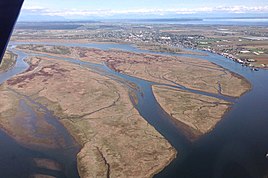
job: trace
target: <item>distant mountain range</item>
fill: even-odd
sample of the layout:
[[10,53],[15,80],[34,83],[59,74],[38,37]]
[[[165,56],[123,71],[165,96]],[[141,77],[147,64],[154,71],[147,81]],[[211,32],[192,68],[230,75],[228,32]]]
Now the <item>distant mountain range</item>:
[[130,20],[149,21],[147,20],[154,21],[202,21],[202,19],[212,18],[219,19],[230,19],[234,18],[238,19],[252,19],[250,18],[254,19],[259,18],[268,19],[268,13],[254,14],[250,14],[242,13],[244,14],[230,13],[226,14],[216,13],[207,14],[203,13],[204,14],[198,13],[200,14],[187,14],[183,15],[173,14],[168,14],[163,16],[159,15],[151,14],[118,14],[110,16],[106,16],[102,17],[98,16],[92,16],[74,17],[70,18],[59,16],[39,15],[27,14],[23,14],[19,17],[19,21],[25,21],[23,22],[32,21],[30,22],[36,21],[40,22],[45,21],[79,21],[98,20],[96,21],[105,20],[110,20],[121,19]]
[[69,20],[61,16],[56,16],[40,15],[25,15],[21,14],[18,20],[19,21],[30,22],[35,21],[39,22],[40,20],[40,22],[47,21],[65,21]]

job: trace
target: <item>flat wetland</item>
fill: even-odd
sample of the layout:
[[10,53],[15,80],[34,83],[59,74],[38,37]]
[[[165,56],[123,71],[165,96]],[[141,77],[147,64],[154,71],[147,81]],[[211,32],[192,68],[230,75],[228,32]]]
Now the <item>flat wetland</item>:
[[[6,85],[13,90],[24,95],[29,96],[37,102],[45,106],[59,118],[61,123],[65,126],[82,147],[77,159],[78,161],[78,170],[81,177],[110,176],[121,177],[130,176],[141,177],[145,175],[149,178],[169,163],[175,157],[176,153],[170,144],[151,126],[145,122],[132,105],[128,97],[128,93],[126,89],[112,80],[95,73],[85,67],[80,66],[49,58],[38,58],[27,59],[31,66],[26,72],[17,76],[12,79],[7,81]],[[17,134],[25,137],[24,133],[17,130]],[[46,127],[41,122],[41,127]],[[132,140],[130,144],[129,140]]]
[[[129,90],[124,83],[118,82],[112,77],[101,75],[92,68],[60,60],[52,57],[63,58],[70,57],[95,64],[105,64],[111,69],[116,72],[140,78],[162,86],[153,86],[154,93],[162,108],[180,123],[186,126],[185,135],[189,135],[189,139],[194,139],[211,130],[220,119],[231,103],[220,99],[198,96],[198,101],[193,99],[196,97],[186,91],[182,92],[177,86],[183,85],[187,88],[217,94],[223,97],[228,94],[234,97],[239,96],[249,89],[248,83],[211,63],[183,57],[169,57],[162,55],[142,54],[113,50],[105,51],[97,49],[91,49],[75,47],[40,45],[20,45],[16,47],[28,53],[40,53],[36,56],[26,59],[30,66],[27,71],[14,77],[6,82],[2,87],[3,96],[17,97],[14,93],[5,93],[10,90],[30,98],[48,108],[60,121],[83,148],[77,156],[78,170],[81,177],[107,176],[118,177],[132,176],[139,177],[151,177],[170,163],[175,157],[177,153],[167,141],[151,126],[147,123],[132,105],[128,95]],[[14,134],[12,127],[14,123],[10,125],[2,121],[3,127],[10,135]],[[37,131],[42,133],[42,128],[48,131],[50,126],[44,123],[35,121],[41,126]],[[16,135],[27,140],[30,134],[17,130]],[[199,83],[200,79],[204,80],[204,87]],[[46,144],[44,140],[36,145]],[[236,86],[235,94],[231,89]],[[193,72],[197,70],[204,70],[198,73]],[[180,102],[180,107],[174,107]],[[210,70],[216,71],[211,75]],[[17,105],[10,105],[11,109]],[[189,80],[193,81],[187,84]],[[26,123],[31,121],[23,121]]]
[[[109,39],[95,40],[101,38],[97,35],[110,34],[105,30],[98,34],[81,31],[81,36],[93,35],[92,38],[78,38],[75,30],[65,30],[46,29],[40,32],[18,29],[12,39],[18,42],[15,49],[28,55],[26,61],[29,66],[27,70],[14,76],[0,85],[0,97],[4,104],[0,103],[0,125],[3,131],[24,147],[39,150],[48,150],[53,154],[57,154],[62,149],[77,148],[70,154],[72,158],[67,158],[81,177],[153,177],[171,175],[165,172],[174,167],[178,160],[195,160],[190,156],[197,144],[216,130],[222,122],[224,123],[228,114],[241,98],[254,88],[250,82],[242,76],[209,61],[197,59],[199,57],[203,59],[210,58],[209,54],[198,51],[188,50],[172,46],[167,35],[177,33],[178,28],[170,31],[164,28],[161,32],[160,39],[166,39],[165,44],[149,45],[136,41],[132,43],[140,48],[130,47],[133,51],[127,51],[123,44],[130,41],[119,38],[115,40]],[[34,157],[33,161],[37,167],[67,173],[64,164],[64,157],[68,153],[63,153],[61,158],[54,159]],[[94,42],[102,44],[108,41],[114,49],[100,49],[86,46],[87,42]],[[14,60],[3,60],[12,61],[1,68],[3,72],[14,66]],[[144,111],[148,108],[156,108],[159,118],[152,114],[145,114],[154,110]],[[154,120],[163,119],[163,127],[171,130],[164,130]],[[198,44],[207,44],[206,38],[198,37]],[[208,38],[217,38],[222,30],[218,27],[218,31]],[[68,37],[68,43],[59,35],[65,32]],[[6,59],[14,59],[15,54],[7,53]],[[152,107],[142,105],[147,101],[153,101]],[[47,173],[33,173],[34,177],[41,177]],[[188,39],[197,38],[190,35]],[[206,33],[202,35],[207,36],[212,33]],[[118,43],[122,44],[122,48],[118,47]],[[215,43],[227,42],[221,40]],[[262,50],[267,48],[265,43]],[[42,35],[44,39],[37,39]],[[176,175],[173,169],[172,176]],[[191,148],[188,153],[186,148]]]
[[3,60],[1,64],[0,65],[0,73],[2,73],[12,68],[13,67],[14,67],[16,60],[16,55],[10,52],[6,52],[3,58]]

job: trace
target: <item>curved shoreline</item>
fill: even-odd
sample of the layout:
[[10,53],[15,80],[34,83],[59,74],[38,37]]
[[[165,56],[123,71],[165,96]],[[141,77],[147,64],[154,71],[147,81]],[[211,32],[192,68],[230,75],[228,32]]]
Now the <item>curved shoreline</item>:
[[[152,134],[156,132],[152,130],[155,130],[154,129],[148,128],[150,126],[145,126],[147,127],[147,132],[150,131],[150,132],[152,131]],[[168,161],[162,164],[165,164],[164,168],[170,161],[170,159],[169,157],[169,161]],[[13,83],[14,84],[18,83],[16,81],[16,79],[13,80],[15,80],[14,82],[10,82],[11,85]],[[162,142],[160,143],[164,142],[164,143],[168,142],[164,140],[166,139],[160,141]],[[157,147],[161,145],[161,144],[159,145],[160,140],[159,139],[157,146]],[[80,68],[78,67],[80,66],[76,65],[75,64],[76,68]],[[158,150],[161,152],[166,150],[166,149],[164,150]],[[150,174],[152,174],[152,175],[156,174],[156,172]],[[55,112],[56,115],[60,113],[56,112]],[[169,152],[174,152],[171,150],[169,150]],[[157,171],[161,170],[160,169],[160,168],[156,170]],[[69,129],[70,131],[70,127],[68,127],[66,128],[69,128],[68,131]],[[29,91],[30,90],[24,89],[25,90]],[[28,71],[26,72],[30,72],[32,71]],[[66,125],[67,124],[64,124],[65,126],[66,127]],[[174,157],[174,155],[172,154],[173,156],[171,157]],[[158,164],[158,166],[156,168],[160,166]],[[143,119],[142,124],[144,121]],[[165,147],[168,146],[167,144]],[[161,160],[163,161],[166,159]],[[90,75],[91,77],[93,76],[91,75]],[[29,78],[31,78],[30,75]],[[125,99],[127,98],[125,97],[124,97]],[[74,134],[74,132],[71,133]],[[146,173],[149,174],[149,172]],[[39,71],[34,71],[37,72]],[[37,76],[40,74],[36,75]],[[17,77],[19,77],[18,75]],[[20,81],[19,79],[18,81]],[[49,87],[48,85],[47,87]],[[50,107],[49,109],[51,109]],[[141,122],[140,120],[139,122]],[[160,135],[159,136],[160,138]]]
[[[238,96],[236,96],[237,99],[244,95],[245,94],[251,91],[253,87],[253,84],[246,78],[241,75],[238,74],[226,68],[225,68],[214,62],[210,62],[213,64],[229,72],[234,76],[242,80],[248,84],[249,86],[247,90],[242,93]],[[227,95],[221,94],[228,97],[230,95]],[[212,54],[214,54],[213,52]]]
[[[122,52],[125,53],[132,53],[136,55],[142,55],[146,54],[165,57],[181,57],[187,59],[200,60],[201,58],[203,61],[205,56],[206,58],[206,55],[197,57],[199,56],[195,55],[183,54],[176,55],[168,53],[160,53],[142,50],[141,51],[137,51],[131,52],[132,48],[130,49],[126,49],[124,48]],[[135,75],[130,73],[130,74],[120,69],[120,60],[118,64],[117,62],[119,61],[113,62],[108,61],[110,60],[104,60],[103,62],[111,69],[116,72],[120,73],[124,73],[126,75],[134,77],[139,78],[146,81],[161,85],[161,83],[168,84],[172,81],[167,80],[169,83],[167,83],[164,81],[157,82],[153,81],[154,79],[149,80],[151,79],[145,77],[135,76]],[[251,90],[251,86],[250,87],[247,91],[245,91],[241,94],[233,96],[227,94],[219,93],[215,91],[211,92],[212,91],[205,91],[205,89],[195,88],[190,86],[186,87],[182,85],[175,83],[171,83],[172,84],[180,86],[187,90],[187,89],[192,92],[199,92],[205,94],[205,93],[215,95],[220,95],[223,97],[238,98],[242,96],[245,93]],[[235,73],[228,69],[222,67],[214,62],[208,61],[210,60],[204,60],[206,61],[210,64],[212,64],[224,70],[224,71],[228,71],[232,75],[243,81],[247,84],[251,85],[252,84],[245,78],[240,75]],[[92,50],[101,51],[98,47],[95,47],[87,46],[87,44],[76,44],[71,43],[67,45],[66,44],[66,47],[75,48],[79,48],[79,45],[83,48]],[[49,46],[56,46],[60,44],[56,43],[46,43],[42,44],[41,42],[39,43],[34,43],[34,45]],[[113,52],[113,49],[121,49],[120,46],[112,48],[106,47],[105,47],[104,51],[109,52]],[[58,54],[52,54],[54,55],[61,58],[67,58],[70,56],[66,55]],[[48,55],[48,56],[52,53],[38,51],[37,54]],[[27,49],[22,51],[33,52],[32,50]],[[31,43],[18,43],[22,45],[24,44],[28,45]],[[80,60],[87,62],[87,60],[83,58]],[[96,63],[97,64],[101,64],[102,59],[101,61]],[[64,44],[63,44],[59,46],[65,46]],[[114,45],[112,44],[107,44],[110,45]],[[93,61],[94,64],[96,62],[94,61]],[[92,63],[92,61],[88,61],[90,62]]]
[[[164,87],[156,85],[152,85],[153,93],[157,101],[163,109],[166,112],[170,115],[171,119],[175,121],[180,127],[178,128],[185,128],[186,130],[183,129],[186,135],[193,135],[187,137],[192,141],[193,141],[207,133],[213,130],[216,124],[220,121],[224,114],[230,110],[232,106],[232,103],[227,102],[224,100],[220,100],[210,97],[200,96],[199,99],[201,101],[200,97],[204,100],[202,103],[195,103],[199,101],[198,100],[194,101],[193,97],[198,94],[194,94],[186,91],[175,91],[168,87]],[[213,110],[214,111],[213,116],[208,115],[206,116],[197,116],[194,114],[200,112],[193,109],[199,107],[211,108],[208,104],[213,105]],[[186,114],[186,112],[190,110],[184,110],[175,112],[174,107],[175,102],[177,104],[175,105],[186,106],[190,104],[192,110],[194,110],[193,113]],[[211,123],[204,126],[202,126],[202,122],[198,124],[194,123],[201,118],[204,118],[204,122]],[[181,97],[185,98],[190,101],[190,103],[186,103]],[[172,100],[166,95],[172,95],[174,99]],[[215,107],[221,107],[224,106],[224,109],[216,109]],[[207,114],[211,111],[209,108],[208,110],[205,110]],[[215,114],[221,112],[222,112],[224,110],[224,112],[219,115]],[[184,112],[178,115],[177,112]],[[169,100],[169,104],[165,101],[165,100]],[[162,94],[163,90],[166,94]],[[186,120],[189,116],[190,120]],[[187,115],[186,119],[184,115]],[[217,121],[214,122],[215,118]],[[178,99],[175,97],[180,97]],[[176,96],[174,96],[175,94],[176,92]],[[207,106],[205,107],[205,103]]]
[[[180,124],[179,124],[180,126],[182,125]],[[184,128],[185,128],[185,127],[184,126]]]
[[[0,74],[3,73],[4,73],[11,69],[15,66],[16,62],[17,55],[14,53],[10,51],[7,51],[4,56],[1,64],[0,65]],[[10,58],[7,58],[6,55],[10,55]],[[10,60],[11,63],[7,62],[7,60]],[[5,65],[7,66],[2,66]]]
[[[172,159],[171,162],[173,161]],[[165,169],[164,167],[163,169]],[[160,169],[160,171],[161,171],[161,170]]]
[[[59,148],[54,147],[54,143],[48,141],[48,138],[43,138],[40,134],[43,132],[38,133],[34,131],[38,126],[40,130],[45,129],[48,125],[43,128],[39,125],[41,121],[36,118],[36,120],[32,119],[39,115],[44,115],[45,119],[44,120],[47,124],[51,124],[51,126],[56,127],[60,126],[61,127],[56,129],[58,133],[56,137],[60,138],[61,136],[58,134],[68,135],[68,132],[65,132],[65,128],[50,114],[52,113],[47,113],[41,105],[36,106],[37,108],[30,106],[35,103],[24,103],[23,96],[18,96],[22,102],[17,105],[11,106],[20,108],[22,113],[28,117],[20,119],[16,124],[12,124],[14,122],[20,117],[17,112],[11,113],[9,120],[11,122],[10,128],[8,123],[5,127],[6,128],[4,132],[10,136],[17,144],[28,152],[21,156],[26,156],[33,161],[34,157],[39,157],[42,159],[49,159],[64,165],[65,169],[59,170],[58,171],[50,170],[50,168],[44,168],[43,172],[39,172],[39,167],[34,164],[28,165],[33,167],[28,169],[36,172],[29,172],[30,175],[37,174],[63,176],[65,172],[68,176],[77,177],[75,171],[76,170],[68,170],[68,168],[74,166],[72,158],[73,154],[73,150],[76,150],[76,147],[66,150],[60,151]],[[29,68],[25,61],[26,56],[22,55],[16,51],[14,51],[18,57],[14,66],[4,73],[0,74],[1,79],[2,83],[0,84],[2,90],[10,92],[11,96],[17,98],[16,94],[11,91],[7,88],[3,88],[4,83],[15,75],[21,74]],[[37,127],[32,130],[28,128],[24,130],[24,128],[29,126]],[[62,140],[66,141],[66,144],[69,144],[68,138],[66,137]],[[15,125],[24,121],[25,123],[18,126]],[[19,138],[24,134],[28,134],[22,139]],[[48,133],[48,137],[53,135],[53,133]],[[11,129],[13,127],[18,127],[16,129]],[[22,177],[27,175],[21,174]],[[31,141],[27,141],[28,138]],[[10,149],[16,149],[15,147]],[[21,171],[18,168],[17,171]],[[33,132],[31,133],[27,133],[28,132]],[[64,156],[64,154],[68,154]]]

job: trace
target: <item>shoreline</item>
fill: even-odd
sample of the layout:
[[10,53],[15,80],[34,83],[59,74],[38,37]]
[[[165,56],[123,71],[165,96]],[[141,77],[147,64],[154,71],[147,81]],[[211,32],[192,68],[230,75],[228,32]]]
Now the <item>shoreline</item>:
[[[153,85],[152,87],[152,91],[154,96],[156,100],[159,104],[163,111],[167,113],[170,117],[173,122],[179,127],[189,140],[193,142],[194,141],[208,133],[212,131],[215,127],[222,119],[226,113],[227,113],[231,110],[232,106],[232,103],[227,104],[229,103],[224,104],[224,105],[228,106],[223,114],[222,113],[218,121],[209,129],[205,132],[204,133],[200,130],[197,128],[192,127],[192,126],[187,124],[187,122],[184,122],[180,120],[173,116],[173,114],[168,112],[169,109],[168,109],[162,106],[165,104],[163,102],[159,100],[159,95],[157,98],[156,90],[154,86],[158,87],[160,85]],[[168,91],[168,86],[167,89]],[[182,91],[177,91],[180,92]]]
[[[120,69],[120,65],[123,65],[119,62],[121,61],[112,61],[112,63],[109,59],[107,60],[101,61],[95,62],[97,61],[89,61],[90,62],[98,64],[100,64],[103,62],[104,62],[106,66],[117,72],[126,74],[127,75],[139,78],[139,76],[137,76],[130,74],[126,73],[122,70]],[[251,86],[249,87],[252,88],[251,83],[246,79],[238,74],[235,73],[227,69],[226,69],[219,65],[213,62],[207,61],[209,60],[204,60],[211,64],[212,64],[217,67],[229,72],[232,75],[242,80]],[[153,56],[171,57],[175,57],[167,54],[151,54],[149,50],[148,52],[150,53],[142,53],[127,51],[122,51],[118,49],[119,50],[115,50],[116,51],[128,54],[128,53],[133,54],[140,55],[145,54],[149,54]],[[96,50],[99,51],[103,51],[109,54],[113,52],[114,52],[114,49],[103,50],[98,48],[84,47],[73,47],[71,46],[67,48],[74,50],[81,48],[84,48],[92,52],[92,51]],[[251,90],[251,89],[248,90],[239,95],[233,96],[226,94],[221,93],[221,95],[229,97],[233,97],[238,98],[242,96],[244,94]],[[55,56],[67,58],[71,56],[68,55],[60,54],[52,54]],[[52,53],[47,52],[37,51],[37,53],[42,54],[49,55]],[[199,91],[203,91],[203,90],[195,88],[195,87],[188,86],[189,89],[193,89]],[[29,49],[23,49],[23,48],[19,50],[21,50],[29,52],[34,52],[33,50]],[[56,46],[58,45],[41,44],[39,45],[46,46]],[[197,60],[199,59],[188,57],[184,57],[187,59],[193,59]],[[147,81],[152,82],[152,81],[146,78],[142,78],[142,79]],[[81,59],[78,60],[87,61],[85,58],[83,58]],[[211,93],[217,94],[217,92],[213,92]],[[177,57],[180,58],[180,56],[175,56],[177,59]],[[65,45],[60,45],[63,46]],[[160,82],[155,82],[158,83]],[[119,67],[118,65],[119,63]]]
[[[147,47],[142,44],[138,43],[131,43],[123,41],[116,42],[114,41],[104,41],[88,40],[90,41],[84,40],[71,40],[71,43],[70,40],[60,39],[62,40],[54,39],[42,39],[42,42],[53,42],[57,43],[58,42],[62,43],[63,42],[69,44],[76,43],[89,44],[87,43],[100,44],[126,44],[134,46],[138,49],[145,50],[147,50],[149,52],[163,53],[180,54],[202,55],[206,56],[206,54],[202,54],[202,52],[193,52],[185,50],[183,49],[197,50],[205,52],[208,52],[212,54],[216,54],[226,58],[244,66],[251,69],[251,70],[256,71],[259,69],[268,70],[268,66],[264,67],[258,66],[251,65],[253,66],[247,65],[246,66],[247,63],[246,62],[239,59],[240,58],[228,57],[233,54],[228,54],[228,55],[212,50],[205,49],[196,47],[182,46],[177,46],[167,45],[167,47],[174,48],[181,50],[181,52],[174,52],[166,50],[161,51],[161,50],[154,49],[150,49],[150,47]],[[29,42],[29,40],[14,40],[17,42]],[[40,42],[40,40],[30,40],[30,42]],[[161,48],[162,45],[157,45]]]
[[[212,50],[208,49],[198,48],[191,48],[191,49],[203,51],[218,55],[219,55],[227,59],[234,61],[234,62],[239,64],[244,67],[250,68],[253,71],[258,71],[259,69],[268,70],[268,66],[260,67],[261,66],[256,66],[253,64],[252,66],[252,63],[245,61],[242,60],[236,57],[232,54],[226,53],[228,54],[226,54]],[[186,46],[185,48],[187,48]],[[251,67],[250,65],[251,63]]]
[[[5,134],[13,141],[22,148],[30,151],[29,159],[34,160],[38,154],[45,155],[44,158],[52,161],[61,165],[62,169],[58,171],[64,173],[73,166],[68,163],[75,161],[73,158],[73,155],[80,146],[75,142],[74,138],[71,137],[70,140],[66,140],[66,135],[71,136],[68,131],[63,126],[55,117],[43,110],[42,106],[39,106],[39,103],[32,103],[27,97],[23,96],[18,93],[14,92],[8,88],[1,88],[0,94],[8,100],[15,100],[17,104],[13,104],[9,106],[8,110],[4,111],[5,115],[1,115],[1,120],[9,120],[6,122],[2,121],[0,125],[3,133]],[[68,172],[76,177],[75,169]],[[49,175],[49,168],[48,171],[44,171],[42,175]],[[68,150],[61,148],[69,146]],[[6,87],[6,83],[4,83],[4,87]],[[60,128],[56,127],[60,125]],[[66,160],[63,163],[62,160]],[[38,169],[37,167],[32,169]],[[48,117],[45,116],[48,114]]]
[[[172,162],[176,158],[176,156],[173,159],[169,161],[169,163]],[[160,171],[163,170],[166,166],[165,167],[163,167],[163,169],[160,170],[159,172],[158,172],[153,175],[157,174],[157,173],[159,173]],[[171,116],[172,119],[176,119]],[[187,128],[184,127],[183,129],[186,129],[187,130]],[[60,122],[63,122],[60,120]],[[179,125],[181,125],[181,123]],[[149,81],[149,80],[148,80]],[[158,103],[159,103],[159,102]],[[163,109],[164,110],[164,109]],[[64,125],[64,124],[63,124]],[[68,129],[67,129],[68,130]],[[212,129],[213,130],[213,129]],[[72,135],[72,134],[71,134]],[[178,150],[177,151],[178,151]],[[167,166],[168,166],[168,165]]]
[[[17,58],[17,55],[12,52],[7,50],[7,51],[3,57],[2,62],[0,64],[0,74],[3,73],[4,73],[11,69],[15,66]],[[9,55],[10,56],[9,58],[5,55]]]
[[231,75],[240,79],[249,85],[248,89],[242,93],[238,96],[233,96],[227,95],[220,93],[224,96],[231,97],[235,97],[233,98],[237,99],[241,97],[245,94],[251,91],[253,87],[252,83],[247,79],[239,74],[238,74],[234,72],[232,72],[232,71],[217,64],[213,62],[208,61],[211,63],[219,67],[220,68],[221,68],[231,73]]
[[[47,108],[51,111],[53,111],[54,115],[60,118],[59,120],[63,125],[75,139],[75,140],[80,139],[81,139],[80,135],[76,133],[76,130],[72,130],[76,128],[71,125],[70,125],[72,120],[77,121],[74,119],[79,119],[77,118],[71,118],[69,124],[66,124],[66,120],[64,120],[66,116],[62,114],[59,112],[52,110],[51,109],[53,108]],[[154,128],[150,126],[147,131],[148,133],[152,132],[152,134],[158,137],[162,140],[155,141],[150,141],[155,143],[152,144],[157,144],[156,148],[161,145],[160,143],[165,144],[161,146],[167,147],[168,145],[168,141],[162,136],[157,132],[156,132]],[[160,148],[157,152],[160,152],[160,155],[166,152],[172,153],[169,157],[168,155],[170,154],[160,156],[160,159],[162,156],[168,158],[168,161],[163,162],[164,166],[161,166],[161,169],[167,166],[168,165],[165,165],[169,163],[171,158],[170,157],[174,158],[174,153],[176,156],[176,151],[171,146],[170,148],[161,150]],[[33,70],[32,71],[26,70],[26,73],[21,74],[12,79],[16,81],[16,78],[21,77],[25,76],[23,75],[28,75],[29,79],[33,80],[33,78],[31,78],[29,74],[34,71],[36,72],[34,73],[38,73],[38,69],[37,71]],[[146,128],[148,127],[147,123],[144,118],[140,118],[142,119],[140,120],[142,128],[146,126]],[[85,147],[80,149],[80,151],[85,148],[86,143],[81,142],[81,140],[77,142],[81,145]],[[152,173],[148,172],[144,173],[150,174],[149,173],[153,175],[159,173],[155,171]],[[28,91],[25,93],[32,91],[27,89],[27,87],[22,90]],[[68,63],[63,61],[59,63],[62,63],[61,67],[64,67],[63,63]],[[38,99],[38,95],[36,95],[32,96],[36,99]],[[37,77],[41,74],[43,74],[45,73],[40,73],[40,74],[34,75],[33,76]],[[23,81],[17,80],[19,82],[18,86],[20,83],[23,84]],[[80,68],[80,66],[76,65],[75,69],[76,68]],[[158,162],[158,166],[153,168],[158,168],[160,164]],[[134,110],[133,112],[133,116],[136,115]],[[166,158],[162,158],[162,161],[166,160]],[[39,66],[43,66],[40,62],[39,65]],[[28,63],[32,60],[27,60]],[[13,82],[9,81],[10,85],[11,84]],[[14,85],[17,85],[16,82],[14,82]],[[122,100],[125,102],[126,98]],[[20,88],[18,92],[22,91],[21,90]],[[58,71],[62,71],[60,68]],[[38,100],[36,102],[40,103]],[[130,101],[131,107],[132,105]],[[138,116],[134,116],[137,117],[138,120]],[[158,171],[160,168],[156,170]],[[60,62],[57,60],[56,60],[56,61]],[[26,84],[29,85],[29,84],[30,83]],[[44,105],[47,106],[47,104]],[[70,120],[67,118],[66,118],[66,119]],[[89,122],[91,122],[90,119]],[[70,65],[72,64],[67,64]],[[53,65],[48,65],[51,66]],[[40,67],[39,68],[41,71]],[[45,70],[48,71],[50,70]]]
[[[132,43],[130,44],[136,47],[136,48],[141,50],[145,50],[149,52],[164,53],[177,54],[179,55],[181,54],[203,56],[207,56],[207,55],[200,52],[195,52],[187,50],[187,48],[183,49],[183,48],[167,45],[162,45],[158,44],[151,48],[151,46],[154,44],[149,44],[149,46],[145,46],[148,44]],[[165,48],[169,48],[170,49],[165,49]],[[161,54],[157,54],[160,55],[162,55]],[[175,51],[178,50],[180,51]]]
[[[241,76],[232,72],[229,70],[222,67],[221,66],[209,61],[207,61],[207,62],[216,66],[222,69],[231,73],[231,75],[236,77],[242,80],[246,83],[250,85],[250,87],[245,91],[238,96],[235,96],[235,98],[239,98],[240,97],[244,94],[251,90],[251,84],[248,80]],[[105,65],[112,70],[116,72],[125,73],[123,74],[127,75],[124,71],[119,70],[116,68],[116,64],[112,63],[110,63],[106,61]],[[187,129],[188,125],[186,126],[184,125],[185,123],[182,125],[182,123],[178,123],[177,119],[174,118],[172,119],[176,121],[176,124],[183,128],[184,130],[189,130],[189,128]],[[233,96],[222,94],[223,96],[232,97],[234,97]],[[148,79],[142,79],[149,82],[153,82]],[[191,135],[190,138],[197,137],[195,136],[191,136],[194,134],[190,134]],[[65,57],[64,55],[56,55],[58,56]],[[163,54],[162,56],[169,56],[164,54]],[[132,52],[126,52],[129,53],[134,53]],[[193,129],[192,126],[190,130]],[[199,91],[203,91],[201,90],[196,90]],[[50,53],[46,53],[44,54],[48,54]],[[195,134],[193,135],[197,135],[199,134]],[[189,131],[184,132],[186,133]],[[133,75],[129,75],[130,76],[132,76]],[[44,52],[39,52],[42,53]],[[214,128],[210,129],[211,130]],[[31,51],[30,49],[29,51]],[[134,77],[136,77],[135,75]],[[139,78],[138,76],[137,78]],[[156,85],[155,83],[154,85]],[[189,135],[189,133],[187,134]]]

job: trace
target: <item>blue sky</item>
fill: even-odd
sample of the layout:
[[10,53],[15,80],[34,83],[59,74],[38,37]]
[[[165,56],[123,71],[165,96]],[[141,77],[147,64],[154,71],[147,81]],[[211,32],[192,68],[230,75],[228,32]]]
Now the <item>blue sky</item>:
[[109,9],[120,10],[124,9],[147,8],[172,8],[176,7],[193,8],[205,6],[209,7],[222,6],[268,6],[268,0],[187,0],[182,1],[180,0],[25,0],[25,6],[37,6],[55,9],[73,8],[82,9],[88,8],[91,9]]
[[205,13],[220,13],[224,14],[226,13],[247,14],[245,13],[268,14],[268,0],[182,0],[184,1],[178,0],[25,0],[22,13],[24,15],[34,15],[53,16],[57,16],[72,19],[72,18],[95,17],[105,17],[125,15],[133,14],[146,15],[150,14],[153,15],[164,16],[168,14],[174,14],[179,15]]

